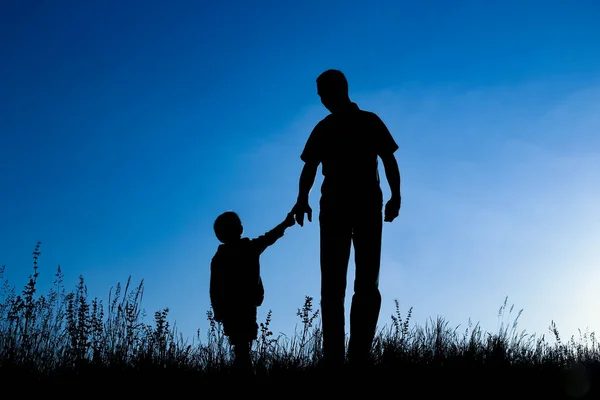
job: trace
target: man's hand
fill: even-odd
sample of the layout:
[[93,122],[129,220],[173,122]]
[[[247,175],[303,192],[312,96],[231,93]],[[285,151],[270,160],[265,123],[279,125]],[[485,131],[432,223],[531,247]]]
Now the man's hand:
[[391,222],[399,215],[399,211],[401,206],[401,197],[397,196],[399,197],[393,197],[386,203],[384,221],[387,222]]
[[304,214],[307,214],[307,218],[309,222],[312,222],[312,210],[307,201],[298,200],[292,209],[291,213],[295,216],[296,222],[302,227],[304,223]]

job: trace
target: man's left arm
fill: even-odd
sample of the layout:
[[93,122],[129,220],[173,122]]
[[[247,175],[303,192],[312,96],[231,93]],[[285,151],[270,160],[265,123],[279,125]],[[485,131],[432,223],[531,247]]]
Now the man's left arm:
[[401,206],[401,198],[400,185],[401,181],[399,169],[396,158],[393,153],[385,153],[380,156],[384,165],[384,169],[391,193],[391,197],[386,205],[384,221],[391,222],[399,215],[399,210]]
[[376,115],[376,128],[377,152],[382,161],[386,177],[390,188],[391,196],[390,200],[386,203],[384,220],[387,222],[393,221],[399,214],[399,210],[401,206],[401,190],[400,192],[401,182],[400,173],[397,161],[394,154],[399,147],[392,136],[384,122]]

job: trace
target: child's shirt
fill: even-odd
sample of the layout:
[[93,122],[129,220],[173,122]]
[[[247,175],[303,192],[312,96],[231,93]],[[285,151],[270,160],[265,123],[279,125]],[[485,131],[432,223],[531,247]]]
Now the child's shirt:
[[260,273],[260,255],[271,245],[283,236],[285,228],[280,225],[270,231],[254,239],[244,238],[231,243],[220,245],[211,261],[210,292],[211,301],[216,320],[219,321],[231,315],[233,311],[242,310],[248,307],[257,307],[261,305],[264,299],[264,289]]

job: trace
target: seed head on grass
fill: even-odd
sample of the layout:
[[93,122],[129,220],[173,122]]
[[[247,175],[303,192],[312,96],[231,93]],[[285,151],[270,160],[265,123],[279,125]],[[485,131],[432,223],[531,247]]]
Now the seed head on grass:
[[[143,280],[137,285],[131,285],[131,276],[123,286],[119,283],[108,291],[108,302],[89,297],[84,279],[81,275],[74,289],[68,292],[63,285],[64,277],[59,265],[52,286],[47,295],[38,294],[37,279],[43,269],[39,266],[40,246],[38,242],[33,253],[33,269],[22,291],[18,291],[4,279],[5,266],[0,267],[0,372],[23,370],[48,380],[60,377],[81,379],[92,365],[96,368],[91,376],[100,381],[111,372],[117,375],[143,371],[149,377],[159,373],[176,376],[193,371],[195,382],[209,383],[225,375],[231,360],[231,348],[211,310],[206,313],[209,325],[206,337],[203,341],[199,329],[193,344],[188,343],[169,320],[169,307],[153,312],[153,321],[145,323],[146,314],[141,305],[143,297]],[[444,318],[430,319],[423,326],[411,325],[412,307],[403,316],[398,299],[389,325],[378,330],[373,346],[373,359],[380,370],[394,375],[398,370],[418,372],[424,366],[450,371],[455,367],[477,372],[491,365],[499,372],[518,367],[544,374],[548,371],[571,371],[579,365],[598,365],[600,361],[600,345],[594,332],[579,332],[579,338],[562,339],[553,320],[550,326],[552,343],[543,336],[530,335],[517,329],[522,310],[513,315],[514,306],[508,307],[506,298],[498,313],[500,321],[497,332],[489,333],[470,321],[464,330],[452,326]],[[290,338],[282,334],[276,337],[271,330],[272,312],[268,312],[264,321],[259,324],[259,335],[253,346],[253,360],[259,377],[266,380],[311,370],[322,361],[322,331],[319,311],[315,309],[312,296],[305,296],[303,305],[296,313],[301,325]]]

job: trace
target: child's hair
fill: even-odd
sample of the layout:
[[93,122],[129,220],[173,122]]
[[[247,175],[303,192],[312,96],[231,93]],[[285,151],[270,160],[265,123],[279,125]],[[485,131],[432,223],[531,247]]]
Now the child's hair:
[[228,211],[223,213],[217,217],[214,223],[214,231],[217,239],[223,243],[226,243],[239,238],[242,232],[241,227],[242,226],[241,221],[239,217],[234,211]]

